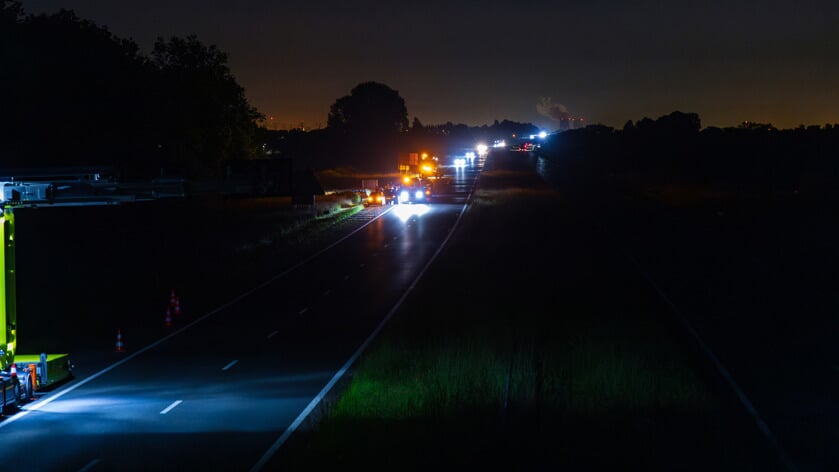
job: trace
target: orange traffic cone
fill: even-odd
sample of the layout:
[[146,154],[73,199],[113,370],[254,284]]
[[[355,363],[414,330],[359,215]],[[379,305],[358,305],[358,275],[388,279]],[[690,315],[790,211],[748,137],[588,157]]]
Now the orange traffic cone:
[[120,329],[119,328],[116,335],[115,352],[124,352],[124,349],[123,336]]
[[177,301],[177,297],[176,297],[174,289],[171,290],[170,299],[170,307],[176,306],[175,305]]
[[10,374],[10,377],[14,377],[15,378],[17,377],[17,373],[16,364],[14,363],[12,363],[9,370]]
[[173,311],[175,316],[181,315],[180,314],[180,308],[179,297],[176,297],[175,300]]
[[166,309],[165,318],[165,324],[167,327],[171,326],[172,322],[171,310],[168,306]]

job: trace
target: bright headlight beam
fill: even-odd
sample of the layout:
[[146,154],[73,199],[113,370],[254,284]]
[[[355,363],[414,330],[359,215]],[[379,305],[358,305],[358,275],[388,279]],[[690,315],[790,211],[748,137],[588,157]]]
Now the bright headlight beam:
[[394,209],[392,213],[396,215],[403,223],[407,222],[412,216],[421,216],[426,213],[429,209],[427,205],[421,204],[417,204],[413,205],[408,205],[400,206]]

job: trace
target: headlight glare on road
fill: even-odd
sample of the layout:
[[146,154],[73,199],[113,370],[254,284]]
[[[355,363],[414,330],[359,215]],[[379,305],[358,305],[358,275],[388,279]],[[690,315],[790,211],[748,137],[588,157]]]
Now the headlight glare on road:
[[415,216],[420,217],[427,212],[428,212],[429,208],[424,204],[417,204],[415,205],[408,205],[397,207],[393,212],[394,215],[400,219],[403,223],[407,222],[410,218]]

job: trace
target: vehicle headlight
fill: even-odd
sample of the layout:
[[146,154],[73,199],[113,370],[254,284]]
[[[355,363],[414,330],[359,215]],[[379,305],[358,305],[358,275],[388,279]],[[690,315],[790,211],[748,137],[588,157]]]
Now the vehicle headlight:
[[415,198],[419,199],[423,198],[423,192],[421,190],[417,190],[415,194]]
[[405,201],[409,199],[409,195],[407,191],[402,191],[400,194],[400,199],[401,201]]

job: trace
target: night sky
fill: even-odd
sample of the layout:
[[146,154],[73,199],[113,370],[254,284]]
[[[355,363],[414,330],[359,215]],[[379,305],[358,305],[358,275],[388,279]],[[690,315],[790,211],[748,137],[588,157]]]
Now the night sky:
[[251,104],[264,114],[274,116],[274,128],[325,126],[330,105],[361,82],[377,81],[397,90],[405,100],[410,120],[417,116],[424,124],[461,123],[475,126],[505,119],[535,124],[552,130],[559,127],[554,117],[564,114],[615,127],[646,117],[655,118],[676,111],[699,113],[703,126],[735,126],[745,120],[787,128],[812,124],[839,123],[839,1],[691,1],[543,0],[533,1],[461,0],[413,2],[370,0],[230,1],[198,0],[22,0],[25,13],[54,13],[63,7],[123,38],[132,38],[147,53],[157,37],[197,35],[199,40],[228,53],[229,65]]

